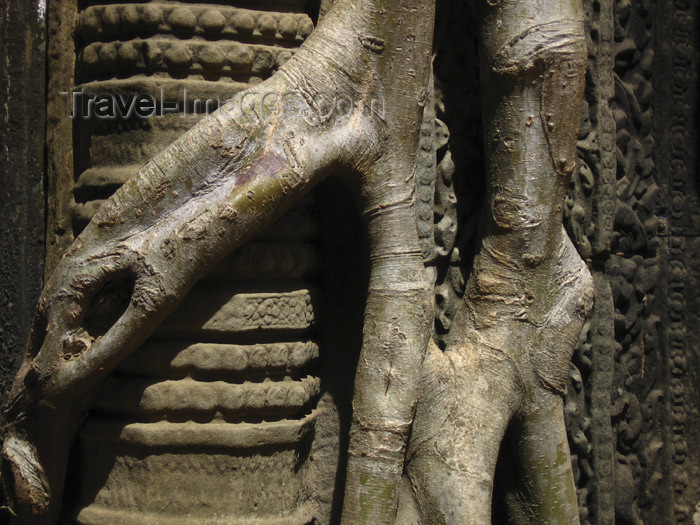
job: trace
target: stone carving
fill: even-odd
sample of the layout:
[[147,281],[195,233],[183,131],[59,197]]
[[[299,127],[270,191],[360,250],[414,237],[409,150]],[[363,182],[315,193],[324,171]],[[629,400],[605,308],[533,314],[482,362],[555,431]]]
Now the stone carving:
[[585,3],[587,14],[589,62],[587,77],[587,86],[578,145],[578,170],[567,201],[567,226],[580,254],[586,259],[593,271],[596,284],[594,310],[574,358],[574,370],[569,387],[571,400],[567,403],[570,441],[575,442],[580,512],[583,523],[609,523],[615,520],[614,488],[615,484],[614,451],[615,444],[611,426],[610,401],[614,372],[614,328],[612,323],[613,299],[604,269],[609,256],[615,207],[616,144],[615,127],[611,105],[614,92],[613,71],[614,60],[613,39],[614,27],[613,2]]
[[[326,467],[309,467],[315,433],[330,433],[317,425],[318,418],[333,419],[345,392],[320,399],[319,357],[329,351],[318,344],[321,330],[316,321],[322,307],[322,243],[317,204],[312,197],[291,211],[254,242],[248,243],[207,274],[181,307],[162,324],[154,338],[123,363],[106,382],[94,402],[74,450],[77,466],[71,482],[76,488],[64,511],[82,523],[142,523],[148,520],[218,519],[222,523],[300,523],[330,514],[329,502],[314,506],[305,485]],[[151,93],[179,103],[178,111],[144,121],[77,120],[77,152],[90,151],[77,178],[73,222],[78,233],[113,190],[132,176],[147,159],[201,117],[183,104],[183,97],[218,96],[221,102],[273,73],[313,29],[312,19],[297,6],[281,7],[279,12],[197,4],[180,5],[151,3],[94,5],[78,12],[77,76],[85,93]],[[312,453],[318,463],[338,461],[339,436],[323,444],[330,453]],[[223,487],[220,483],[223,472],[237,472]],[[246,291],[258,283],[264,287],[259,292]]]
[[[694,385],[694,363],[697,352],[697,331],[692,305],[697,295],[698,252],[696,247],[698,230],[697,203],[697,126],[693,126],[692,115],[697,115],[697,52],[693,53],[693,45],[697,46],[697,6],[683,1],[665,5],[664,19],[673,46],[659,50],[661,60],[655,64],[655,76],[665,71],[673,77],[658,93],[655,101],[668,120],[662,127],[656,119],[653,131],[658,150],[656,165],[659,183],[664,193],[660,214],[667,215],[666,229],[662,232],[667,236],[660,250],[664,252],[666,308],[655,312],[662,319],[666,353],[664,366],[670,377],[665,402],[664,422],[667,458],[672,459],[667,468],[668,476],[667,487],[673,491],[673,502],[661,509],[651,507],[657,515],[665,514],[678,523],[691,523],[697,520],[698,489],[691,482],[696,467],[688,462],[688,458],[698,461],[694,451],[697,432],[697,389]],[[655,222],[650,214],[642,217],[644,226]],[[648,67],[648,63],[640,63],[640,67]]]
[[484,196],[483,135],[481,125],[481,98],[477,52],[477,27],[474,14],[465,2],[445,2],[437,17],[435,70],[437,123],[435,142],[437,157],[436,186],[434,212],[436,284],[436,344],[443,346],[462,297],[476,246],[476,226]]
[[[673,69],[671,59],[655,59],[655,53],[664,46],[654,45],[652,32],[677,35],[682,43],[687,36],[688,12],[685,4],[660,20],[655,13],[667,12],[668,7],[659,3],[617,1],[590,3],[592,62],[597,60],[599,48],[614,52],[614,65],[603,69],[609,76],[600,92],[596,92],[596,72],[590,70],[587,115],[591,119],[581,128],[596,138],[593,142],[584,134],[580,146],[582,164],[570,207],[570,229],[582,254],[596,258],[595,243],[585,236],[601,230],[595,223],[595,204],[586,199],[604,199],[597,204],[615,212],[609,254],[599,260],[614,299],[614,372],[612,377],[595,364],[595,347],[591,341],[602,325],[591,319],[587,341],[580,346],[574,361],[577,366],[570,388],[569,434],[576,447],[583,517],[594,523],[608,522],[613,518],[622,523],[679,523],[690,520],[692,506],[682,493],[688,485],[685,467],[689,399],[685,395],[688,334],[682,316],[671,321],[666,311],[685,312],[683,295],[686,279],[685,236],[667,237],[673,221],[683,215],[669,213],[671,194],[672,160],[660,151],[673,151],[658,142],[674,125],[664,104],[656,104],[657,117],[655,122],[652,80],[654,71],[662,75]],[[605,131],[588,108],[598,105],[607,100],[615,122],[616,164],[615,197],[594,192],[602,177],[595,169],[604,165],[598,134]],[[606,440],[614,439],[615,455],[606,468],[595,467],[596,433]],[[596,407],[593,390],[603,377],[608,377],[607,394]],[[606,412],[613,425],[610,438],[600,433],[601,423],[595,419]],[[676,186],[688,192],[687,179],[680,177]],[[605,35],[614,42],[611,48],[602,42]],[[609,23],[604,31],[595,19]],[[687,79],[688,61],[680,74]],[[688,86],[688,80],[680,80],[679,86]],[[681,198],[676,209],[682,209]],[[615,490],[608,489],[613,481]]]
[[[341,470],[348,424],[349,382],[331,393],[323,387],[334,373],[328,337],[332,316],[321,312],[336,301],[338,284],[322,276],[330,261],[323,245],[339,241],[327,233],[328,210],[321,191],[293,210],[259,238],[239,250],[203,278],[184,303],[132,357],[124,361],[104,385],[74,447],[76,493],[67,493],[65,513],[83,523],[142,523],[144,519],[217,519],[226,523],[306,523],[314,517],[322,522],[339,518],[335,472]],[[656,6],[640,1],[586,1],[589,57],[587,90],[578,145],[579,167],[566,203],[567,230],[595,276],[596,302],[573,359],[565,407],[582,523],[691,522],[695,495],[690,478],[695,406],[691,374],[694,352],[688,333],[688,297],[692,295],[693,203],[686,195],[692,186],[692,112],[692,5],[676,1],[659,23],[673,36],[671,93],[659,108],[673,107],[673,121],[652,127],[652,75],[655,49],[650,34]],[[66,55],[87,94],[149,92],[177,100],[183,87],[193,96],[226,96],[263,80],[286,62],[314,26],[299,2],[270,3],[271,9],[166,3],[82,5],[64,19],[76,21],[78,41],[76,56]],[[474,36],[475,24],[464,2],[445,1],[438,19],[434,93],[427,92],[416,176],[420,243],[436,287],[436,344],[445,348],[477,245],[476,226],[484,193],[482,135],[480,125],[480,105]],[[181,105],[178,112],[142,122],[75,121],[76,140],[69,154],[61,140],[49,148],[55,174],[67,169],[62,157],[76,159],[72,214],[64,213],[67,200],[55,191],[52,224],[59,242],[48,261],[60,251],[69,221],[78,233],[112,192],[139,170],[140,165],[200,118]],[[206,237],[210,215],[199,215],[177,232],[193,241]],[[104,228],[120,223],[119,210],[105,207],[98,218]],[[174,481],[143,493],[138,490],[166,471]],[[498,496],[507,500],[506,466],[499,464]],[[365,36],[361,44],[378,55],[384,51],[383,42]],[[235,222],[235,209],[221,208],[209,213]],[[350,370],[358,348],[357,340],[345,346]],[[240,473],[223,492],[220,483],[225,471]],[[159,248],[166,258],[174,253],[174,243],[166,239]],[[287,182],[290,189],[304,183],[295,170]],[[164,194],[174,189],[155,184],[147,191]],[[189,479],[198,489],[182,492],[182,479]],[[292,145],[284,153],[300,168]],[[162,512],[174,496],[181,504]],[[238,496],[222,500],[218,491]],[[62,130],[54,114],[53,131]],[[89,283],[76,282],[77,293]],[[670,154],[653,155],[661,147]],[[152,304],[146,291],[141,301]]]

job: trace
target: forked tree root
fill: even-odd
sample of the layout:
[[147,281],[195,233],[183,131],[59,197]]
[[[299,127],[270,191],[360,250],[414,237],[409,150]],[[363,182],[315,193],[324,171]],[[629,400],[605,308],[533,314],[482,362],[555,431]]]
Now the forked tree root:
[[[577,0],[485,2],[480,8],[488,171],[488,202],[481,243],[463,306],[445,354],[429,345],[434,299],[423,265],[415,212],[415,178],[418,135],[429,80],[434,0],[337,0],[295,56],[271,79],[247,91],[202,121],[142,168],[100,210],[64,256],[42,293],[25,359],[11,391],[2,459],[2,481],[12,513],[23,523],[51,524],[59,518],[68,451],[80,421],[102,379],[138,347],[210,267],[274,220],[318,182],[334,173],[358,188],[370,245],[371,271],[362,351],[356,375],[343,524],[393,524],[399,507],[398,523],[488,523],[495,462],[507,428],[512,428],[520,491],[512,497],[512,513],[523,523],[575,523],[576,501],[564,430],[561,397],[569,360],[591,301],[590,277],[562,228],[563,197],[574,165],[579,105],[586,62],[581,8]],[[264,100],[267,93],[296,95],[302,110],[294,119],[270,112],[264,105],[245,107],[244,100]],[[329,114],[322,101],[356,101],[355,111],[342,115]]]

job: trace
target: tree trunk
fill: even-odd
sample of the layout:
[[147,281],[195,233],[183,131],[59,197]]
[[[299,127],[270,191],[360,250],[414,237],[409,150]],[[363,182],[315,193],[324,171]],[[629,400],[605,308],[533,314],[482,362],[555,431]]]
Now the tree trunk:
[[[489,523],[494,468],[501,448],[513,457],[512,517],[517,524],[577,522],[577,508],[561,402],[569,360],[592,299],[590,275],[562,228],[563,199],[575,162],[575,144],[586,59],[581,7],[576,0],[548,0],[540,4],[513,0],[479,5],[488,189],[480,246],[463,305],[444,354],[430,342],[434,294],[424,267],[416,217],[416,178],[419,129],[428,97],[435,0],[339,0],[323,4],[328,14],[292,59],[267,81],[240,94],[156,156],[106,202],[59,263],[39,301],[27,355],[13,387],[7,407],[8,431],[2,453],[2,479],[14,515],[33,523],[54,523],[59,513],[68,451],[78,426],[100,381],[143,342],[209,268],[274,220],[316,184],[331,174],[343,176],[359,194],[370,247],[371,274],[364,321],[363,344],[356,376],[342,523]],[[294,101],[294,116],[274,106],[274,101]],[[350,111],[339,112],[339,101],[350,101]]]

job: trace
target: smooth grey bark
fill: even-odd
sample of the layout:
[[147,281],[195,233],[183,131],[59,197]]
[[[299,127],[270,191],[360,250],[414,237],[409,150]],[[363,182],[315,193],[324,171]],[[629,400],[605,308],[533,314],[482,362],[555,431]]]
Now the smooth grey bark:
[[[577,507],[563,422],[562,395],[568,363],[591,301],[590,276],[562,228],[563,197],[574,165],[579,105],[586,62],[581,8],[576,0],[548,0],[538,3],[509,0],[480,6],[488,170],[488,207],[483,219],[481,244],[460,315],[445,354],[430,343],[433,295],[423,264],[415,211],[415,179],[418,133],[428,91],[435,0],[337,0],[296,55],[268,81],[243,93],[174,142],[109,199],[61,260],[41,296],[26,357],[13,387],[7,409],[8,430],[2,453],[2,479],[14,514],[30,523],[53,523],[59,514],[68,450],[83,413],[100,381],[144,340],[211,266],[275,219],[310,188],[331,174],[341,175],[358,190],[370,244],[371,272],[362,349],[356,375],[342,523],[488,523],[495,462],[507,427],[514,428],[512,443],[518,480],[511,499],[517,523],[575,522]],[[262,101],[268,93],[294,94],[301,103],[298,116],[286,117],[264,105],[246,106],[246,100]],[[341,98],[355,101],[355,111],[345,115],[327,113],[323,103]],[[111,289],[129,290],[127,301]]]
[[567,1],[523,2],[507,0],[479,4],[481,67],[487,166],[487,208],[481,224],[481,240],[460,312],[455,319],[445,353],[432,347],[425,361],[423,387],[407,459],[407,471],[415,506],[407,505],[407,515],[419,515],[419,523],[490,523],[493,477],[502,440],[509,429],[504,449],[512,458],[512,490],[508,497],[512,519],[517,523],[578,523],[576,494],[571,468],[561,399],[567,379],[569,361],[592,302],[592,279],[562,226],[563,200],[575,163],[579,103],[582,95],[586,62],[583,15],[580,3]]

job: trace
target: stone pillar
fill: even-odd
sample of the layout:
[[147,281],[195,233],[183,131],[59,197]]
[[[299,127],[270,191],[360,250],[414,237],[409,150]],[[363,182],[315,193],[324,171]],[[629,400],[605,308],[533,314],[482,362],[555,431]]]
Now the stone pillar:
[[[342,191],[329,184],[289,211],[278,223],[226,259],[195,286],[183,303],[139,350],[107,378],[76,440],[66,492],[64,518],[86,524],[203,523],[309,523],[314,517],[325,522],[338,510],[343,481],[337,475],[354,371],[353,354],[358,348],[362,301],[338,300],[364,296],[361,277],[345,279],[346,287],[330,272],[347,273],[351,247],[358,247],[352,208],[345,209],[340,223],[331,209],[342,209]],[[55,200],[71,201],[69,222],[60,212],[56,223],[68,224],[76,236],[105,199],[149,159],[204,115],[244,88],[264,80],[289,58],[314,25],[301,0],[224,4],[158,2],[125,4],[86,2],[74,7],[76,53],[61,56],[75,63],[75,90],[82,102],[73,108],[73,165],[56,186]],[[116,100],[129,106],[135,95],[143,110],[125,117]],[[346,315],[334,328],[333,312]],[[348,306],[359,307],[350,323]]]

